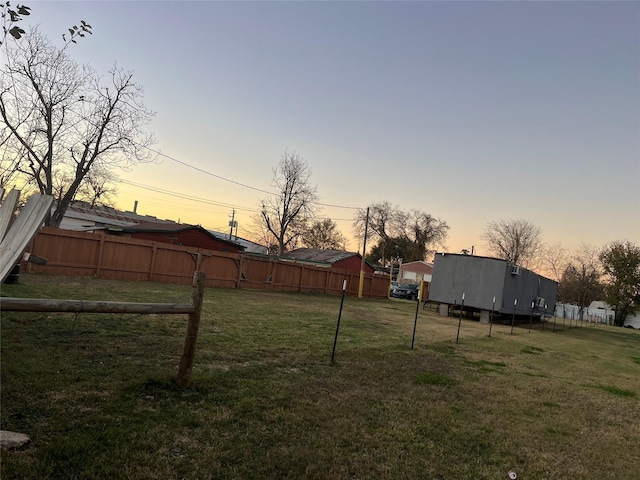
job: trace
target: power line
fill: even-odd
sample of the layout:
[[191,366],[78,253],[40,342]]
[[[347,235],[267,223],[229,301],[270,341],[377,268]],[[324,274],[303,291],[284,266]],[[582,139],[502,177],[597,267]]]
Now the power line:
[[153,149],[147,146],[145,146],[148,150],[184,166],[205,174],[219,179],[239,186],[270,195],[274,195],[274,193],[269,191],[250,186],[215,174],[200,168],[192,165],[156,150]]
[[[278,196],[279,194],[248,185],[213,173],[190,164],[167,154],[163,153],[148,146],[139,143],[134,140],[130,140],[131,142],[156,154],[184,166],[209,176],[246,188],[270,195],[274,195]],[[327,204],[320,202],[311,202],[320,206],[333,208],[337,208],[353,210],[359,210],[361,207],[345,206],[343,205]],[[184,196],[175,192],[170,192],[169,194],[179,197],[188,199],[189,196]],[[216,205],[216,203],[203,199],[197,199],[197,197],[192,197],[195,199]],[[135,185],[136,186],[154,191],[152,187],[139,185]],[[120,180],[121,183],[134,185],[133,182],[131,182]],[[161,192],[158,188],[158,193],[167,193],[165,192]],[[220,203],[217,205],[224,206],[226,205]],[[252,211],[259,211],[257,210],[249,210],[245,208],[245,210]],[[72,112],[81,115],[76,112]],[[99,125],[93,124],[95,126]]]
[[184,194],[142,184],[126,180],[120,180],[120,182],[126,184],[139,188],[187,200],[195,201],[206,204],[228,208],[233,208],[254,213],[260,211],[257,209],[253,209],[246,207],[240,207],[230,204],[211,200]]
[[[139,145],[158,155],[166,158],[181,165],[199,172],[213,177],[239,186],[270,195],[277,195],[279,194],[269,191],[268,191],[255,187],[218,175],[195,166],[183,161],[177,159],[171,156],[146,146],[138,144]],[[348,209],[353,210],[357,210],[361,207],[356,207],[322,203],[320,202],[312,202],[318,205],[326,207]]]
[[[164,189],[126,180],[119,180],[119,182],[139,188],[166,195],[191,201],[194,201],[210,205],[241,210],[253,213],[259,212],[261,209],[245,207],[240,207],[234,204],[230,204],[180,193]],[[334,221],[352,221],[352,218],[330,218]]]

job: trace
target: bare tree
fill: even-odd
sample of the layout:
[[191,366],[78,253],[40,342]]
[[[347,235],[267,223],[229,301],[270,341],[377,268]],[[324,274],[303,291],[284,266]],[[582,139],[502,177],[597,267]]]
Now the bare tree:
[[592,301],[600,298],[603,294],[603,289],[600,280],[601,275],[599,267],[598,250],[594,247],[583,243],[578,249],[576,253],[570,260],[562,276],[558,295],[560,300],[566,303],[576,303],[579,307],[579,313],[580,319],[583,319],[584,311]]
[[[90,208],[99,207],[113,207],[113,196],[117,193],[117,189],[116,185],[118,178],[113,171],[107,170],[98,165],[88,172],[70,202],[79,201],[85,202]],[[73,176],[67,172],[56,170],[53,176],[53,186],[52,193],[56,202],[61,202],[65,194],[69,191],[71,184],[74,180]]]
[[374,203],[369,206],[368,228],[365,228],[367,220],[367,208],[358,209],[355,214],[352,226],[356,237],[359,241],[363,242],[364,238],[365,230],[367,231],[367,243],[371,240],[378,242],[373,244],[372,253],[377,261],[384,265],[386,259],[391,258],[396,253],[398,242],[393,240],[400,236],[403,230],[403,224],[405,217],[405,213],[397,206],[393,205],[387,201]]
[[[398,234],[401,230],[402,226],[402,213],[399,207],[393,205],[387,201],[371,204],[369,208],[368,240],[373,239],[385,240]],[[353,224],[353,228],[356,235],[361,241],[364,237],[367,209],[358,209],[355,214]]]
[[308,222],[314,215],[318,199],[317,188],[310,183],[311,169],[302,156],[296,153],[285,152],[279,163],[273,170],[272,186],[276,189],[276,193],[270,197],[263,200],[259,220],[276,240],[278,247],[277,253],[281,254],[288,250],[306,230]]
[[429,254],[435,253],[437,246],[444,246],[443,242],[446,239],[449,227],[443,220],[434,217],[422,211],[412,209],[404,218],[404,234],[415,246],[416,260],[425,260]]
[[66,52],[66,47],[58,48],[35,29],[19,42],[12,43],[8,48],[8,58],[0,74],[0,116],[6,125],[0,141],[16,157],[15,170],[29,182],[35,183],[40,193],[54,195],[55,178],[69,178],[64,191],[59,192],[57,205],[47,224],[53,226],[59,225],[67,209],[79,190],[100,172],[109,172],[117,168],[126,169],[138,162],[152,161],[152,154],[146,147],[153,143],[153,138],[142,131],[153,115],[142,103],[142,89],[133,79],[133,73],[115,67],[110,70],[107,83],[89,66],[80,67]]
[[543,245],[541,239],[541,232],[539,228],[529,221],[522,219],[513,219],[509,220],[491,221],[485,227],[481,237],[485,242],[490,255],[506,260],[515,264],[527,267],[535,259]]
[[[25,155],[25,151],[23,148],[13,152],[9,147],[10,131],[4,122],[0,122],[0,186],[7,188],[21,184],[22,186],[25,182],[20,173],[19,168],[21,160]],[[21,188],[23,195],[28,194],[30,185],[25,185]]]
[[117,183],[119,178],[112,170],[108,170],[93,168],[85,178],[77,194],[75,199],[83,201],[89,204],[90,208],[99,207],[114,207],[114,198],[117,193]]
[[[441,245],[447,235],[448,227],[445,222],[419,210],[413,209],[406,212],[386,201],[369,205],[369,214],[368,239],[378,240],[373,246],[370,254],[367,259],[384,265],[387,259],[401,257],[404,261],[425,260],[428,254],[434,251],[434,247]],[[352,227],[360,239],[364,236],[366,217],[366,209],[357,209]]]
[[258,244],[265,246],[269,255],[278,255],[279,247],[276,239],[273,235],[267,228],[262,218],[261,214],[257,214],[254,219],[248,230],[248,238]]
[[538,264],[542,269],[544,274],[559,283],[570,261],[570,252],[560,243],[544,245],[543,246],[540,251]]
[[320,249],[330,249],[339,250],[343,249],[346,243],[346,239],[338,229],[336,222],[329,218],[318,220],[312,223],[302,236],[302,242],[306,247]]

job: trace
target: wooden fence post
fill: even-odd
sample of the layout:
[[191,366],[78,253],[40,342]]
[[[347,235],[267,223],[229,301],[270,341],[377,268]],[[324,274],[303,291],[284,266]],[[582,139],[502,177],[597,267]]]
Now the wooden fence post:
[[105,232],[99,232],[98,235],[99,235],[98,256],[95,275],[97,278],[101,278],[104,249],[105,241]]
[[197,271],[194,274],[192,288],[192,300],[191,302],[194,307],[194,312],[189,315],[184,348],[180,362],[176,381],[179,386],[184,387],[188,387],[193,366],[194,356],[203,302],[203,298],[205,286],[206,273]]
[[302,292],[302,284],[303,278],[304,268],[301,264],[299,267],[300,273],[298,281],[298,292]]
[[152,247],[152,255],[150,268],[148,280],[153,281],[155,269],[157,254],[157,244],[154,240]]
[[238,274],[236,280],[236,288],[239,289],[241,284],[241,281],[243,273],[244,261],[245,255],[241,253],[239,255],[239,263],[240,264],[236,263],[238,266]]

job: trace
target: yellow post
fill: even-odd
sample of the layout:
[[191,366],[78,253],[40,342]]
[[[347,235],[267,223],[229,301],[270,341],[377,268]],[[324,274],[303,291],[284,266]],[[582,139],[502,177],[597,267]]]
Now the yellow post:
[[367,237],[368,233],[369,211],[369,207],[367,207],[365,226],[365,232],[363,244],[363,250],[361,262],[361,266],[359,283],[358,294],[358,298],[361,299],[363,294],[364,272],[364,268],[366,249]]

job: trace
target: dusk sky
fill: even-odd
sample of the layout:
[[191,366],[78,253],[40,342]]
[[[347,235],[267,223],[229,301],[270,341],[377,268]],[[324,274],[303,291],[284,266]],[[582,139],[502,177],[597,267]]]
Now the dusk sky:
[[[39,24],[42,31],[59,43],[66,28],[83,20],[92,25],[94,34],[68,49],[73,58],[105,72],[114,64],[135,71],[135,79],[145,87],[145,104],[157,113],[149,127],[158,139],[155,149],[179,161],[161,157],[162,163],[137,167],[121,176],[127,183],[120,184],[116,207],[131,210],[138,199],[138,212],[225,231],[234,207],[240,236],[247,236],[264,191],[271,191],[272,169],[286,150],[300,153],[312,168],[322,203],[352,208],[323,207],[324,215],[337,221],[352,250],[359,248],[351,229],[354,208],[386,200],[407,210],[415,207],[449,223],[448,251],[456,252],[474,245],[478,254],[487,253],[479,236],[488,221],[523,217],[541,228],[544,242],[561,244],[572,249],[584,242],[599,247],[613,240],[629,240],[640,245],[640,2],[54,2],[27,2],[33,11],[26,24]],[[151,189],[175,192],[178,196],[156,193]],[[193,196],[205,201],[188,200],[179,196]],[[253,187],[246,188],[217,177]]]

